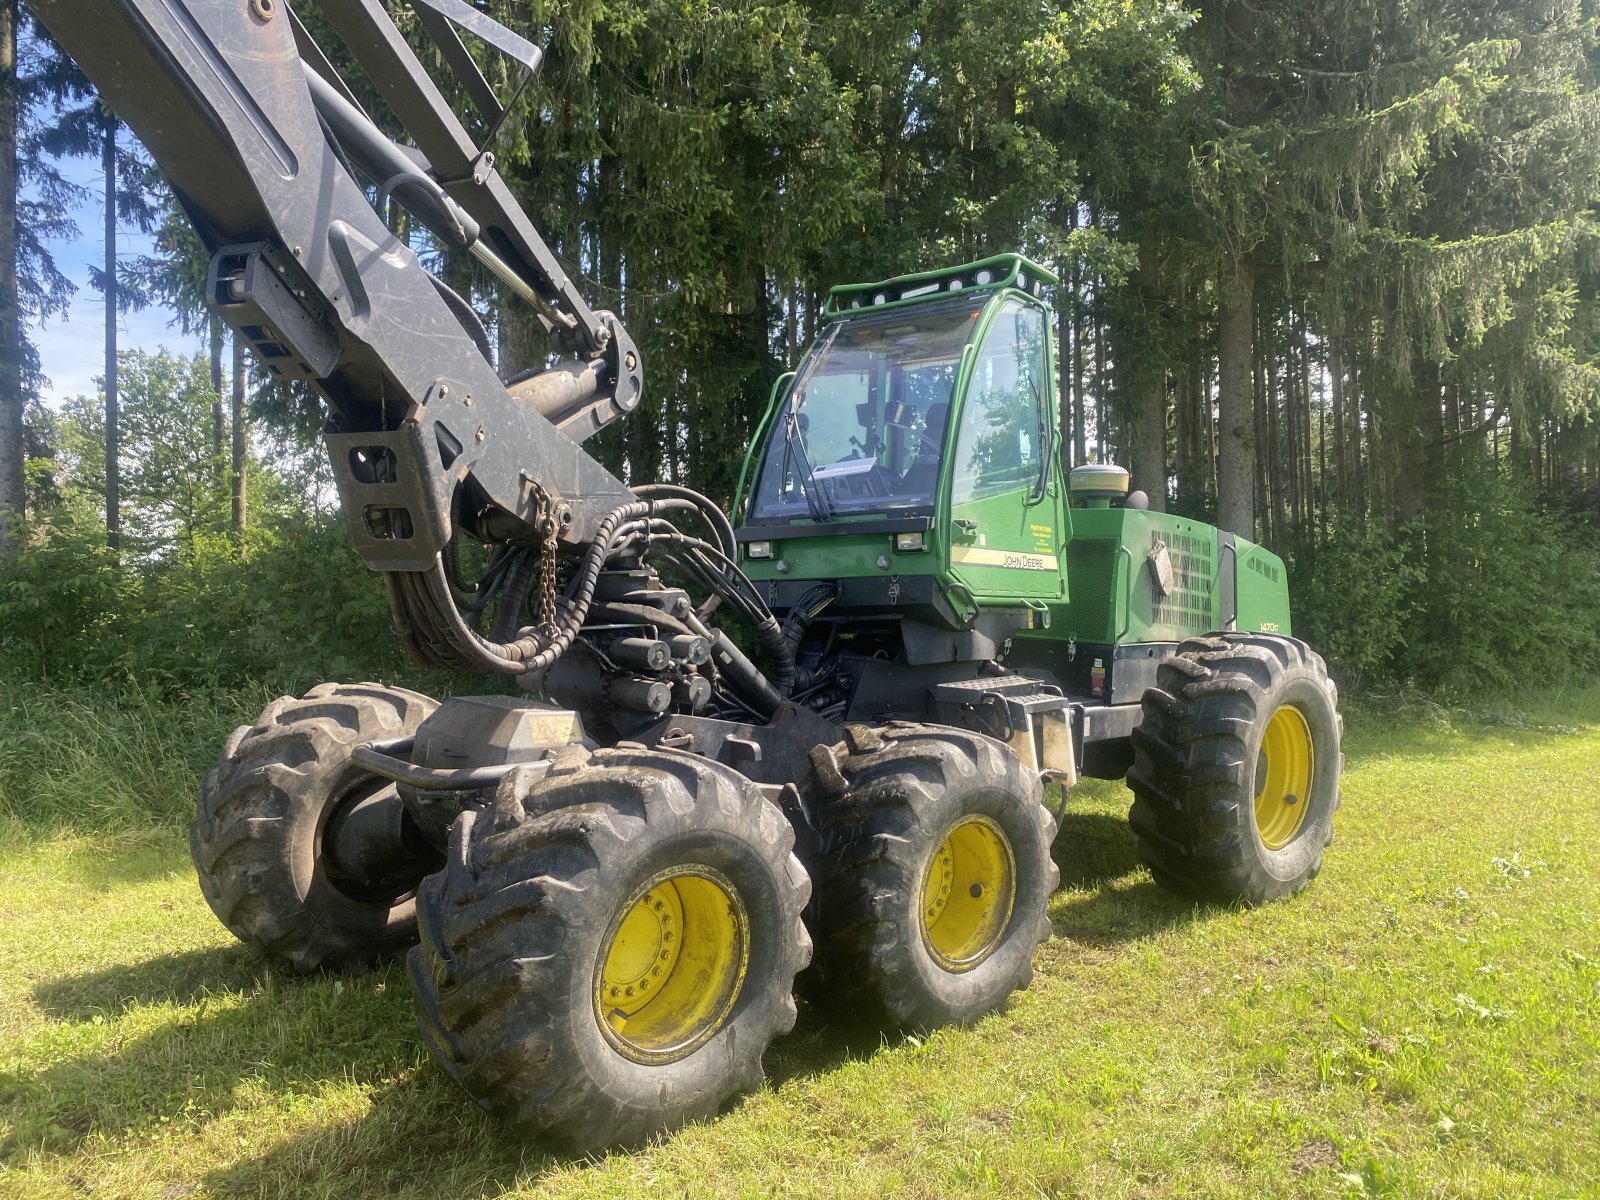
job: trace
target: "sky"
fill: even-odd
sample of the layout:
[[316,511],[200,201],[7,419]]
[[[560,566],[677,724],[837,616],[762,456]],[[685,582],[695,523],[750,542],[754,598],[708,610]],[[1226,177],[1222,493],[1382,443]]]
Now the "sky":
[[[27,333],[40,353],[43,371],[50,381],[41,394],[46,404],[54,409],[73,396],[98,394],[97,378],[104,372],[104,297],[90,285],[90,266],[100,266],[104,253],[103,212],[103,177],[97,157],[60,160],[62,175],[88,190],[86,201],[71,214],[79,230],[78,238],[48,242],[59,269],[78,286],[68,314],[31,327]],[[152,352],[163,345],[176,353],[190,354],[207,349],[204,337],[185,335],[174,322],[174,314],[167,308],[153,306],[144,310],[118,315],[119,348],[141,348]],[[155,253],[152,237],[125,228],[119,236],[119,261]]]

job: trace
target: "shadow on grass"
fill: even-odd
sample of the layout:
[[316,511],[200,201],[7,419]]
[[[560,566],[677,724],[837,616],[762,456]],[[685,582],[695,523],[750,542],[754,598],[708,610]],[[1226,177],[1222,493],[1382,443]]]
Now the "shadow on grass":
[[221,1197],[387,1196],[440,1198],[496,1197],[513,1190],[536,1189],[541,1177],[586,1160],[523,1134],[483,1112],[436,1068],[428,1063],[366,1090],[370,1106],[360,1117],[344,1121],[323,1120],[293,1137],[276,1142],[256,1156],[212,1169],[203,1176],[203,1192]]
[[[584,1156],[570,1153],[559,1144],[529,1136],[482,1111],[432,1063],[419,1064],[368,1090],[371,1108],[358,1119],[342,1123],[329,1122],[275,1145],[255,1158],[216,1169],[204,1177],[207,1190],[220,1196],[389,1195],[404,1197],[497,1197],[506,1193],[537,1194],[545,1177],[577,1165],[602,1164],[610,1157],[630,1158],[644,1147],[628,1146]],[[763,1062],[769,1086],[825,1074],[850,1061],[865,1059],[900,1039],[802,1000],[795,1031],[775,1042]],[[681,1131],[659,1133],[651,1142],[671,1144]],[[735,1097],[711,1121],[737,1109],[745,1097]]]
[[[20,1066],[0,1075],[0,1104],[10,1127],[0,1145],[0,1162],[23,1148],[69,1154],[95,1135],[114,1138],[131,1131],[213,1119],[241,1105],[260,1105],[260,1092],[304,1094],[331,1080],[375,1085],[418,1063],[421,1052],[402,971],[393,966],[359,977],[325,975],[301,978],[270,964],[246,948],[229,946],[177,954],[39,986],[34,995],[58,1021],[42,1054],[55,1061],[37,1071]],[[155,1024],[140,1006],[156,1006]]]
[[[427,1057],[415,1024],[403,969],[398,963],[362,976],[294,976],[241,945],[181,953],[39,986],[34,996],[56,1020],[48,1067],[0,1072],[0,1107],[9,1126],[0,1140],[0,1165],[34,1151],[65,1156],[94,1153],[97,1139],[126,1140],[152,1130],[209,1124],[236,1110],[263,1112],[262,1153],[206,1172],[203,1185],[218,1196],[396,1194],[422,1196],[494,1196],[582,1160],[554,1144],[532,1140],[483,1112]],[[766,1061],[773,1082],[832,1069],[851,1058],[868,1056],[885,1043],[876,1030],[844,1027],[802,1003],[796,1032],[775,1044]],[[353,1120],[329,1119],[283,1140],[272,1139],[277,1105],[351,1084],[370,1101],[370,1108]],[[153,1030],[139,1007],[177,1005]],[[122,1021],[145,1032],[118,1036]]]
[[253,992],[274,969],[258,954],[243,945],[236,944],[188,951],[40,984],[33,991],[34,1000],[46,1013],[60,1020],[89,1020],[97,1016],[116,1016],[136,1006],[169,1003],[182,1008],[226,992]]
[[1071,941],[1106,948],[1157,933],[1194,913],[1193,903],[1170,895],[1144,875],[1135,837],[1125,818],[1098,812],[1073,811],[1070,805],[1061,821],[1053,855],[1061,874],[1062,894],[1051,900],[1050,913],[1054,935]]
[[763,1061],[768,1080],[775,1087],[794,1080],[823,1076],[852,1061],[864,1061],[886,1047],[898,1044],[902,1035],[884,1031],[881,1023],[862,1018],[861,1012],[831,1002],[814,977],[807,973],[797,979],[798,1017],[793,1032],[775,1042]]
[[1148,878],[1125,886],[1104,885],[1094,892],[1057,899],[1051,906],[1050,916],[1054,936],[1075,943],[1107,949],[1156,934],[1179,922],[1225,912],[1225,907],[1199,905],[1166,892]]
[[[283,1098],[314,1096],[325,1086],[355,1086],[371,1103],[357,1119],[328,1121],[273,1142],[267,1120],[255,1157],[211,1169],[203,1184],[219,1195],[369,1194],[493,1196],[513,1187],[537,1187],[539,1177],[566,1168],[575,1160],[482,1114],[426,1056],[416,1031],[403,971],[395,965],[364,976],[294,976],[239,945],[174,954],[39,985],[34,998],[58,1022],[44,1069],[0,1074],[0,1099],[10,1125],[0,1160],[23,1148],[71,1155],[99,1136],[114,1139],[173,1124],[200,1125]],[[1166,896],[1140,875],[1133,838],[1124,820],[1104,813],[1068,811],[1054,852],[1068,893],[1051,902],[1055,931],[1064,941],[1108,946],[1150,934],[1192,912],[1192,907]],[[812,993],[801,1005],[796,1030],[773,1045],[765,1064],[773,1085],[826,1074],[900,1041]]]
[[1060,872],[1060,887],[1071,890],[1091,888],[1121,879],[1141,868],[1134,836],[1125,818],[1092,811],[1075,811],[1070,804],[1060,821],[1058,834],[1051,852]]

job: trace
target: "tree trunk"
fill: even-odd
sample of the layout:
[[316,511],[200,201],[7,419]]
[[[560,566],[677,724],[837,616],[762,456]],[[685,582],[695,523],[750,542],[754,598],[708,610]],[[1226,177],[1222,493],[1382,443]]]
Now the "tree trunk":
[[1167,401],[1166,371],[1157,349],[1163,324],[1160,316],[1161,286],[1158,246],[1151,236],[1140,242],[1136,288],[1144,315],[1139,327],[1142,345],[1133,347],[1133,412],[1130,432],[1130,470],[1132,486],[1147,491],[1151,510],[1165,511],[1167,506],[1167,469],[1166,465]]
[[[1064,473],[1074,465],[1072,453],[1072,416],[1075,400],[1071,365],[1073,326],[1070,311],[1077,298],[1073,268],[1057,260],[1057,276],[1066,282],[1056,293],[1056,394],[1058,398],[1057,429],[1060,466]],[[1065,224],[1069,232],[1076,226],[1076,204],[1071,204]]]
[[25,520],[26,491],[23,424],[24,406],[21,372],[21,328],[18,279],[16,205],[18,186],[16,142],[17,134],[17,0],[0,0],[0,560],[9,560],[20,553]]
[[1267,388],[1267,376],[1270,369],[1271,344],[1260,321],[1253,321],[1252,381],[1255,448],[1254,510],[1257,517],[1257,537],[1270,542],[1274,539],[1276,510],[1271,472],[1275,443],[1268,411],[1270,400]]
[[1224,291],[1219,306],[1219,343],[1218,516],[1220,528],[1253,539],[1255,535],[1254,481],[1256,446],[1254,426],[1253,352],[1253,275],[1249,266],[1234,260],[1223,276]]
[[1186,370],[1175,374],[1173,402],[1174,446],[1175,510],[1186,515],[1193,515],[1198,512],[1195,502],[1194,478],[1196,473],[1192,454],[1194,405],[1191,390],[1191,372]]
[[1332,436],[1334,441],[1332,494],[1335,506],[1342,517],[1350,505],[1349,480],[1346,470],[1347,446],[1346,441],[1345,394],[1343,372],[1343,361],[1338,340],[1330,339],[1328,345]]
[[209,318],[209,356],[213,394],[212,417],[212,459],[215,478],[219,492],[223,485],[224,479],[226,420],[224,405],[223,372],[222,356],[224,345],[223,323],[214,315]]
[[[1055,311],[1056,325],[1056,377],[1058,458],[1062,472],[1070,471],[1072,464],[1072,415],[1074,403],[1074,392],[1071,368],[1072,334],[1069,307],[1073,301],[1070,285],[1059,290]],[[1067,272],[1060,271],[1061,276],[1067,279]]]
[[118,332],[117,327],[118,297],[117,275],[116,146],[117,120],[108,115],[104,123],[102,147],[102,165],[105,177],[104,214],[104,281],[105,303],[104,348],[105,436],[105,501],[107,545],[115,552],[121,545],[119,442],[119,401],[117,367]]
[[236,333],[232,339],[232,379],[231,402],[232,429],[231,462],[231,523],[238,541],[241,557],[245,552],[244,534],[248,522],[247,499],[247,462],[248,430],[245,400],[246,364],[244,344]]
[[1206,457],[1203,447],[1204,419],[1202,413],[1201,339],[1196,335],[1191,291],[1184,284],[1177,297],[1188,327],[1181,341],[1188,349],[1186,367],[1177,375],[1175,388],[1174,427],[1176,491],[1179,509],[1185,515],[1198,517],[1206,513],[1206,489],[1203,481],[1206,469]]
[[1399,524],[1408,524],[1421,519],[1427,497],[1437,492],[1437,439],[1439,400],[1439,365],[1430,361],[1414,370],[1407,386],[1400,389],[1395,397],[1396,418],[1391,463],[1393,471],[1394,515]]
[[1073,381],[1072,435],[1073,449],[1072,462],[1074,466],[1088,463],[1086,413],[1087,392],[1084,347],[1085,336],[1084,275],[1081,267],[1075,266],[1073,280],[1072,315],[1072,361],[1071,374]]
[[1097,447],[1096,462],[1107,463],[1111,461],[1108,445],[1107,401],[1108,368],[1106,350],[1106,329],[1103,315],[1097,310],[1094,321],[1095,366],[1095,439]]

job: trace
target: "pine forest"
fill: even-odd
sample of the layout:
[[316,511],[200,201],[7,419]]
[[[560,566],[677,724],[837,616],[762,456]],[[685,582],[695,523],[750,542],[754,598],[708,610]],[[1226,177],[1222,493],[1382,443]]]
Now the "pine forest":
[[[598,439],[598,456],[630,482],[680,481],[727,504],[774,383],[815,337],[828,288],[1019,250],[1053,270],[1063,460],[1127,465],[1153,504],[1262,540],[1289,562],[1298,632],[1323,649],[1346,688],[1494,691],[1600,669],[1600,50],[1593,0],[1217,0],[1212,5],[1163,0],[861,0],[488,1],[478,6],[547,49],[496,141],[496,161],[590,301],[623,317],[649,363],[643,404]],[[295,682],[392,661],[380,592],[345,550],[315,440],[320,417],[310,396],[263,382],[203,304],[203,252],[139,145],[16,0],[0,3],[0,513],[8,515],[0,622],[9,671],[153,680],[181,688],[261,679]],[[100,394],[66,399],[50,393],[30,338],[81,285],[117,312],[154,304],[210,349],[193,358],[106,338]],[[503,376],[545,360],[543,334],[472,260],[434,244],[396,208],[393,223],[485,320]],[[86,281],[65,278],[50,253],[89,201],[104,217],[105,265]],[[100,163],[104,194],[86,195],[59,170],[73,156]],[[154,232],[157,254],[118,254],[118,231]]]

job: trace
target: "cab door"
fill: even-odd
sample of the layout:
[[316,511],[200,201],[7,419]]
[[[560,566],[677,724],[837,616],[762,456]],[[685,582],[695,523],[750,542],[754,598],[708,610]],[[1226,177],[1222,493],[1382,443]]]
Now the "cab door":
[[947,544],[951,574],[978,599],[1060,599],[1065,591],[1059,554],[1062,542],[1059,480],[1053,466],[1055,418],[1047,316],[1038,308],[1014,297],[1001,302],[972,358],[950,454]]

